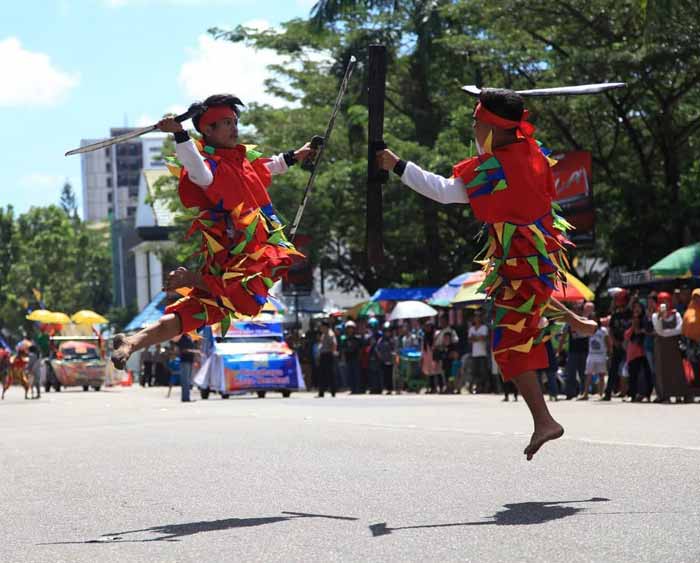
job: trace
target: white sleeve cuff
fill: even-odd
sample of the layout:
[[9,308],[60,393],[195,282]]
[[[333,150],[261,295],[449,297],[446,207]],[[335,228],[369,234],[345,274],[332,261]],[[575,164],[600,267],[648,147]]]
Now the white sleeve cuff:
[[203,157],[198,151],[192,139],[185,142],[176,144],[176,155],[187,171],[189,178],[200,187],[205,188],[213,182],[213,174],[205,162]]
[[270,160],[265,164],[268,169],[273,176],[283,174],[288,171],[289,168],[286,162],[282,153],[271,157],[270,156]]
[[404,171],[401,177],[402,182],[412,189],[420,194],[433,200],[444,204],[457,203],[467,204],[469,201],[468,195],[464,184],[460,178],[446,178],[424,170],[412,162],[408,162]]

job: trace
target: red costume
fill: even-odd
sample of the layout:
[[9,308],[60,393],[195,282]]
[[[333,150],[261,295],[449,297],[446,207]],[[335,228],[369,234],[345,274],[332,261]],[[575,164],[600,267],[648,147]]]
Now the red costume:
[[493,152],[462,161],[454,167],[454,176],[464,182],[475,217],[487,223],[489,236],[482,253],[487,277],[483,286],[494,299],[493,347],[495,358],[506,381],[527,371],[547,368],[548,358],[544,343],[549,339],[548,328],[540,326],[542,315],[548,304],[558,276],[565,285],[564,271],[568,263],[564,249],[570,243],[562,233],[571,226],[553,211],[554,183],[550,168],[555,163],[531,136],[535,128],[526,121],[526,111],[521,122],[510,121],[495,115],[479,104],[474,117],[501,129],[518,129],[518,142],[496,148]]
[[[271,175],[265,164],[269,159],[261,158],[261,154],[241,144],[232,149],[216,149],[199,145],[199,149],[213,175],[213,182],[205,188],[193,182],[184,168],[176,169],[179,176],[179,195],[184,207],[200,209],[186,236],[201,235],[200,255],[204,258],[200,273],[208,291],[195,288],[185,297],[166,308],[166,312],[179,315],[183,332],[189,332],[207,324],[221,322],[228,325],[231,316],[256,316],[267,301],[268,292],[274,283],[284,276],[296,257],[303,257],[285,237],[283,227],[272,206],[267,190],[271,182]],[[171,158],[170,164],[180,164]]]

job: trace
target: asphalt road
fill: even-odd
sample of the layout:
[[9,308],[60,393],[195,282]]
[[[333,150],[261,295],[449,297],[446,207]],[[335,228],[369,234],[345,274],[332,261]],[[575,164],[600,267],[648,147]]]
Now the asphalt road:
[[40,401],[25,401],[19,388],[12,388],[0,406],[0,516],[1,520],[0,562],[107,562],[378,561],[651,562],[700,561],[700,405],[665,405],[564,402],[553,404],[553,412],[568,431],[562,440],[545,446],[531,463],[521,454],[532,430],[524,403],[503,403],[496,396],[347,396],[319,399],[304,393],[288,399],[241,397],[183,404],[160,389],[116,389],[99,392],[65,391],[42,396]]

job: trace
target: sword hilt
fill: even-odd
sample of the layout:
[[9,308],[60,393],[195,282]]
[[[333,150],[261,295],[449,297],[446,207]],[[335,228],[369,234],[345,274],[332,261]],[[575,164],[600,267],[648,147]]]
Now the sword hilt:
[[314,135],[311,140],[310,147],[314,152],[310,153],[310,155],[305,158],[301,165],[301,168],[306,171],[311,172],[315,169],[315,162],[317,155],[316,151],[323,145],[325,140],[322,136],[318,135]]
[[182,114],[175,117],[174,120],[181,123],[187,120],[203,113],[208,109],[206,105],[202,104],[193,104],[188,110],[188,111]]

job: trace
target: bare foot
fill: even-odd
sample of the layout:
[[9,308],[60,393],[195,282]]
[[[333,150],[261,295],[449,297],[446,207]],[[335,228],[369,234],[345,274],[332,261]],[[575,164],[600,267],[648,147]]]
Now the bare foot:
[[116,369],[123,370],[131,354],[131,347],[129,344],[125,335],[120,333],[113,338],[113,351],[111,357],[111,361]]
[[530,461],[537,452],[546,442],[560,438],[564,433],[564,428],[554,421],[551,425],[536,429],[532,436],[529,444],[525,449],[523,453],[527,456],[527,460]]

